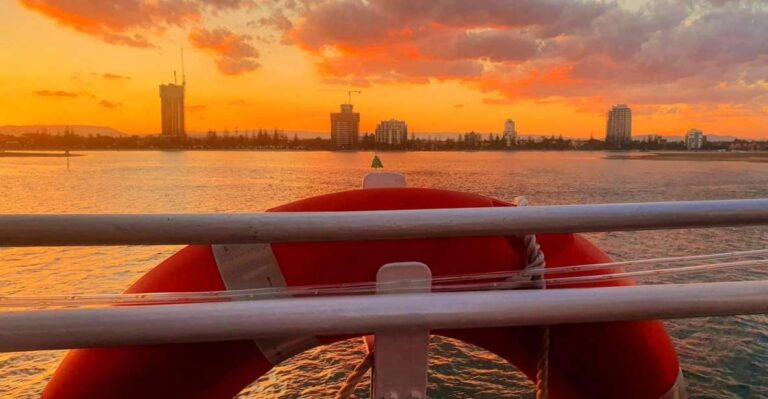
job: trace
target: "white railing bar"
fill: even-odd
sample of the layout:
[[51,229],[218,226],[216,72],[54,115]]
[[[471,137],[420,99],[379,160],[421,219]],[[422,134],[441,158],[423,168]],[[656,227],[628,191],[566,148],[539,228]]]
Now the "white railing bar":
[[732,282],[569,289],[378,295],[345,297],[341,296],[314,298],[287,298],[257,301],[176,305],[134,306],[15,312],[0,313],[0,352],[128,345],[215,341],[294,335],[359,334],[407,328],[445,329],[575,323],[768,313],[768,281]]
[[293,242],[403,239],[439,237],[502,235],[533,233],[563,233],[709,227],[768,224],[768,199],[735,200],[549,206],[380,211],[231,214],[200,214],[0,215],[0,246],[147,245],[180,244],[210,244],[262,242]]
[[[124,294],[67,294],[36,296],[0,296],[0,308],[13,309],[40,307],[50,308],[59,307],[129,305],[187,304],[191,303],[273,299],[277,297],[323,296],[336,295],[366,295],[386,290],[392,293],[403,293],[403,288],[399,284],[387,286],[387,283],[357,282],[337,285],[316,285],[262,288],[222,291],[136,293]],[[570,272],[605,269],[618,262],[592,265],[556,267],[536,271],[522,270],[436,277],[428,279],[432,286],[432,292],[448,292],[532,288],[543,282],[552,287],[579,284],[591,284],[631,278],[656,277],[675,275],[718,271],[724,269],[743,269],[768,265],[768,259],[749,260],[691,265],[663,268],[563,277],[548,277],[540,271],[550,270],[554,276],[558,276],[560,268]],[[545,276],[538,280],[532,280],[530,276]],[[703,254],[691,258],[704,258]],[[600,268],[595,266],[606,265]]]

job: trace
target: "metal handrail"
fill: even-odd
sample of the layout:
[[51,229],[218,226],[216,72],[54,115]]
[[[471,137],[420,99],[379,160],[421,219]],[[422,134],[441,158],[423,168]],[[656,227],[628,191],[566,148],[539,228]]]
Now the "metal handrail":
[[768,199],[736,200],[547,206],[336,212],[259,213],[251,214],[200,214],[0,215],[0,246],[45,246],[211,244],[405,239],[545,233],[565,233],[713,227],[768,224]]
[[[280,298],[255,301],[21,311],[0,313],[0,352],[34,350],[247,339],[288,335],[349,334],[412,328],[440,329],[532,325],[763,313],[768,313],[768,281],[752,281],[648,286],[519,291],[462,292],[342,297]],[[0,215],[0,247],[28,246],[210,244],[405,239],[545,233],[564,233],[758,225],[768,224],[768,199],[580,205],[375,211],[224,214],[49,215]]]
[[535,290],[321,297],[317,298],[287,298],[239,302],[46,310],[0,313],[0,352],[112,346],[232,340],[266,337],[335,334],[359,334],[408,328],[443,329],[560,324],[745,314],[768,313],[768,281],[653,285],[623,287]]

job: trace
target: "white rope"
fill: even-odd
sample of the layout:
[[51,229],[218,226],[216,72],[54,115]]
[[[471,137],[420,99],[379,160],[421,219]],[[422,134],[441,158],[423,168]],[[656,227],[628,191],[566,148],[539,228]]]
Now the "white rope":
[[346,399],[350,398],[356,388],[368,370],[372,367],[373,357],[373,351],[369,351],[364,358],[355,368],[342,385],[335,397],[335,399]]
[[[768,249],[738,252],[653,259],[585,265],[556,267],[534,270],[523,270],[435,277],[432,292],[447,292],[534,288],[543,283],[548,287],[601,282],[623,279],[701,273],[727,269],[731,270],[751,268],[768,265]],[[266,288],[226,291],[142,293],[138,294],[81,294],[30,296],[9,295],[0,297],[0,308],[53,307],[178,304],[271,299],[278,297],[296,297],[338,295],[366,295],[376,292],[375,283],[364,283]],[[605,270],[620,267],[670,265],[701,260],[713,260],[721,263],[708,263],[603,274],[550,278],[545,276],[592,270]],[[386,288],[387,292],[396,293],[404,288],[393,285]],[[726,262],[724,259],[758,258],[754,259]],[[532,280],[537,276],[541,280]]]
[[[536,385],[536,399],[548,399],[549,350],[550,343],[549,330],[549,326],[542,326],[541,336],[542,340],[541,349],[537,362]],[[528,234],[522,237],[526,248],[526,265],[524,271],[529,272],[534,271],[539,272],[543,272],[546,268],[545,256],[537,239],[535,234]],[[530,276],[537,289],[546,289],[547,283],[542,274],[538,273]],[[514,199],[514,204],[521,207],[529,205],[527,199],[523,196],[519,196]]]

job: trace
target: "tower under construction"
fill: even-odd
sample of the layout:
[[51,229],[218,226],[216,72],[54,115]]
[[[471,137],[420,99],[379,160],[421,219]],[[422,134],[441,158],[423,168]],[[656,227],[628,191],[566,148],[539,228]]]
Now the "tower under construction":
[[181,54],[182,66],[182,84],[177,84],[174,71],[174,84],[161,84],[159,87],[161,102],[161,114],[162,136],[167,137],[185,137],[185,84],[186,86],[183,59],[183,49]]

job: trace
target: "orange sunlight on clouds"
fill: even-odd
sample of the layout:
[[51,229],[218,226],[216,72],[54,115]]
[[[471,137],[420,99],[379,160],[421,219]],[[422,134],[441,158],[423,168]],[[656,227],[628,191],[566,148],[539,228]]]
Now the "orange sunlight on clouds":
[[515,118],[522,134],[560,134],[573,137],[603,136],[606,110],[614,103],[627,103],[635,110],[634,134],[678,134],[696,126],[709,133],[755,138],[768,138],[768,7],[763,1],[647,0],[632,8],[614,2],[571,0],[434,0],[412,1],[378,0],[114,0],[110,1],[16,0],[0,5],[0,24],[6,32],[0,62],[0,83],[9,93],[0,103],[0,124],[99,124],[132,133],[156,133],[159,129],[158,84],[172,80],[174,69],[181,81],[179,49],[185,47],[189,130],[272,127],[328,132],[328,114],[346,99],[345,90],[360,88],[364,93],[353,100],[362,114],[362,130],[371,131],[379,120],[394,117],[406,120],[416,132],[500,131],[505,118]]

